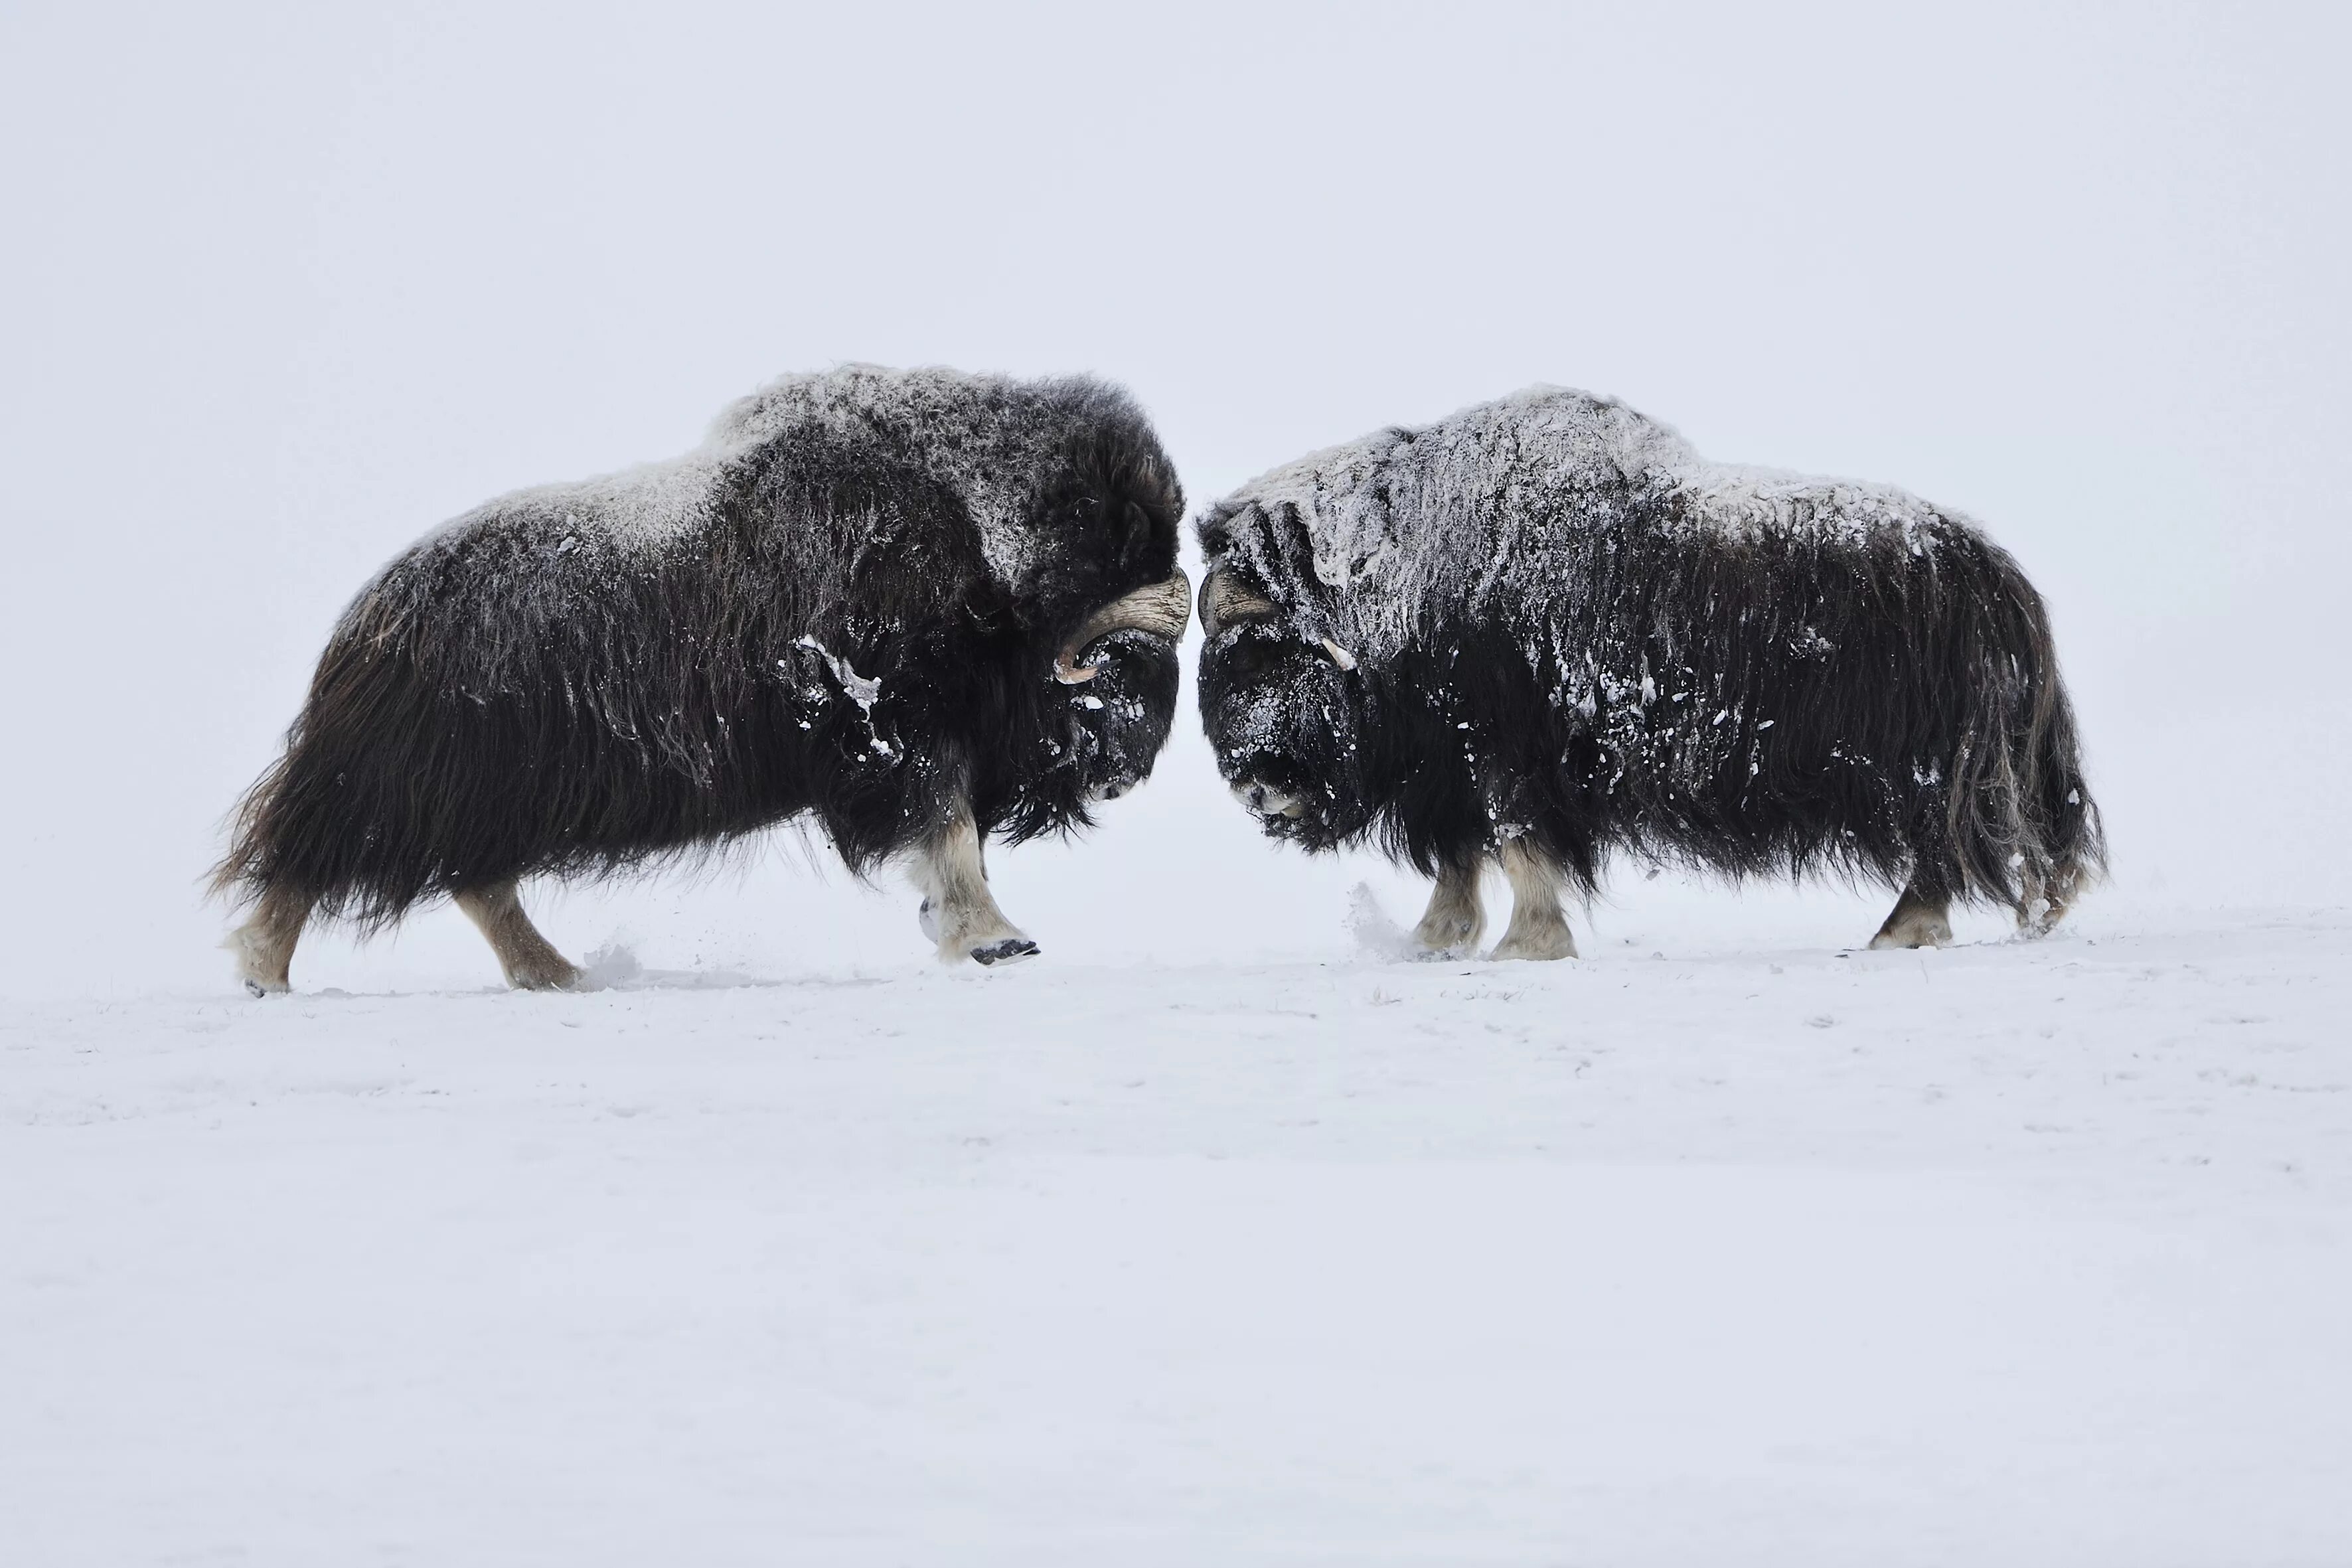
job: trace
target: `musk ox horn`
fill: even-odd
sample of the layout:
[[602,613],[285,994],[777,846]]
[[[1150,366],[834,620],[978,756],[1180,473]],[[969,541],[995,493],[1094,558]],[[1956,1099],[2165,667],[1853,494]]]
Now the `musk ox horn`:
[[1203,581],[1200,597],[1200,610],[1204,637],[1214,637],[1223,627],[1238,622],[1276,618],[1280,613],[1274,603],[1223,568],[1213,569]]
[[1334,665],[1343,672],[1356,670],[1359,662],[1349,650],[1328,637],[1320,639],[1321,647]]
[[1169,579],[1137,589],[1094,612],[1058,652],[1053,670],[1058,681],[1076,685],[1095,679],[1099,668],[1076,662],[1087,648],[1102,638],[1120,630],[1137,630],[1174,642],[1181,637],[1190,618],[1192,593],[1189,578],[1180,569]]

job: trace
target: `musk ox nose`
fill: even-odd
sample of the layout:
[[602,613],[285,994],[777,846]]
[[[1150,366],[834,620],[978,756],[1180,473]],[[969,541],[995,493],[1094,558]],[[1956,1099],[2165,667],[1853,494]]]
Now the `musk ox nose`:
[[1304,804],[1286,793],[1254,779],[1238,782],[1232,786],[1234,794],[1243,805],[1253,814],[1262,818],[1279,816],[1296,819],[1304,813]]

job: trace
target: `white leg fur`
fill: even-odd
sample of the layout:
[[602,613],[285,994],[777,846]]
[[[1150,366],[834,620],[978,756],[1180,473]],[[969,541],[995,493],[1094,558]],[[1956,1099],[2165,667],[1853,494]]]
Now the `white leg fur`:
[[568,989],[577,984],[581,973],[537,931],[522,910],[513,880],[457,893],[454,900],[489,942],[510,987],[526,990]]
[[1493,959],[1547,961],[1578,956],[1560,902],[1559,891],[1563,879],[1558,867],[1521,837],[1505,841],[1497,857],[1515,897],[1511,919],[1503,938],[1491,955]]
[[939,959],[950,964],[968,958],[990,966],[1034,957],[1038,946],[1013,925],[995,903],[987,884],[982,844],[968,802],[958,796],[946,818],[916,852],[909,872],[923,899],[924,930],[937,940]]
[[1948,900],[1924,896],[1914,886],[1906,885],[1897,902],[1868,945],[1873,950],[1942,947],[1952,942],[1952,933],[1948,918]]
[[310,911],[310,900],[275,889],[265,894],[246,921],[228,935],[223,945],[235,955],[240,983],[255,996],[288,992],[291,957]]
[[1465,952],[1475,947],[1483,931],[1486,920],[1479,895],[1478,881],[1483,861],[1474,860],[1465,868],[1449,865],[1442,867],[1427,908],[1414,931],[1415,940],[1424,948],[1435,952]]

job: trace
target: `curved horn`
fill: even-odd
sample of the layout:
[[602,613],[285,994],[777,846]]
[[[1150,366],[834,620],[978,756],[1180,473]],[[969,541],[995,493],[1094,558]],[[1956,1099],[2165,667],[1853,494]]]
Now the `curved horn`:
[[1200,595],[1200,610],[1204,637],[1213,637],[1226,626],[1243,621],[1276,618],[1279,613],[1277,605],[1223,567],[1213,570],[1204,580]]
[[1055,679],[1066,684],[1077,684],[1096,678],[1098,667],[1078,665],[1076,660],[1094,642],[1120,630],[1137,630],[1174,642],[1181,639],[1191,617],[1191,581],[1180,569],[1169,580],[1141,587],[1095,611],[1058,651],[1054,668]]

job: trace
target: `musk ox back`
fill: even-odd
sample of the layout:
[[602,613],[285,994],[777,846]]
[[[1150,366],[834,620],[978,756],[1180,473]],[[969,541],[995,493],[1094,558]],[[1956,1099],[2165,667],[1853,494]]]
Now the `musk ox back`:
[[249,987],[282,990],[295,938],[313,914],[382,928],[422,900],[450,896],[481,926],[517,985],[566,984],[575,973],[524,918],[514,888],[527,875],[595,876],[717,846],[797,815],[814,821],[855,870],[908,853],[941,956],[995,962],[1035,952],[989,898],[980,848],[992,832],[1016,840],[1087,823],[1089,807],[1146,775],[1171,727],[1190,588],[1174,566],[1181,491],[1146,418],[1122,392],[1086,378],[1025,382],[947,371],[854,367],[779,380],[727,409],[702,447],[677,461],[490,501],[409,549],[362,592],[333,631],[284,752],[244,801],[215,885],[255,904],[232,943]]
[[1590,892],[1615,851],[1746,876],[1823,871],[1866,876],[1904,889],[1876,945],[1947,942],[1953,899],[1996,901],[2037,932],[2057,920],[2104,853],[2043,606],[2014,562],[1963,519],[1892,488],[1706,464],[1677,435],[1612,399],[1538,387],[1418,430],[1392,428],[1273,471],[1211,507],[1202,518],[1202,716],[1226,779],[1273,836],[1320,849],[1370,837],[1439,881],[1420,937],[1441,950],[1477,941],[1479,867],[1498,859],[1517,900],[1497,957],[1559,957],[1574,952],[1557,895],[1563,881]]

